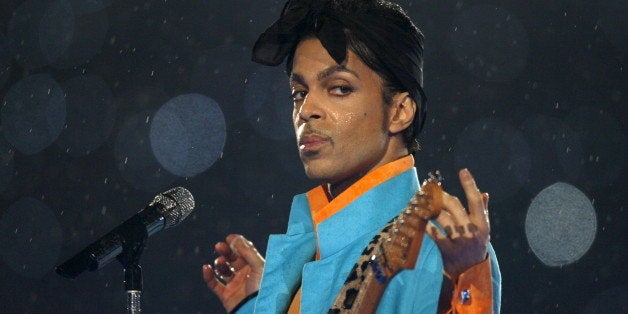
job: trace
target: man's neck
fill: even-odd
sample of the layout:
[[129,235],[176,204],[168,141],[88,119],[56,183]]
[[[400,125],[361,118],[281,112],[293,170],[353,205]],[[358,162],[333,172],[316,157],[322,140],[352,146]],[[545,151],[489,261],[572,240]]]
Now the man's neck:
[[325,183],[323,184],[330,200],[332,200],[343,192],[356,182],[365,176],[365,175],[382,166],[389,163],[404,157],[410,153],[406,150],[394,158],[390,159],[383,163],[379,163],[371,168],[366,172],[357,174],[352,177],[346,179],[334,184],[332,183]]

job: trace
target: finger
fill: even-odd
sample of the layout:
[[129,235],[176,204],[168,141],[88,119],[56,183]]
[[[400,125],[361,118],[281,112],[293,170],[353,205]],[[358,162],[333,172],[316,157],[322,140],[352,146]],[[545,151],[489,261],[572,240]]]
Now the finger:
[[449,213],[453,221],[452,228],[455,226],[462,226],[467,225],[470,221],[467,213],[463,206],[457,197],[451,195],[445,192],[444,191],[442,201],[443,199],[443,208],[445,212]]
[[223,284],[215,277],[215,274],[213,269],[209,264],[205,264],[202,268],[202,272],[203,278],[208,288],[212,291],[217,295],[222,295],[223,292],[225,288]]
[[487,228],[490,229],[490,224],[488,211],[489,195],[488,193],[483,193],[482,196],[484,208],[482,211],[482,215],[480,219],[481,219],[482,223],[486,223]]
[[452,239],[456,238],[460,236],[455,230],[456,223],[449,212],[444,209],[438,216],[435,220],[440,225],[443,230],[439,230],[440,234],[441,232],[445,238]]
[[234,274],[234,273],[224,257],[220,255],[214,262],[214,266],[215,274],[219,276],[221,280],[227,283],[231,280]]
[[249,241],[240,235],[229,235],[227,238],[227,242],[233,252],[242,258],[247,264],[251,266],[251,270],[256,273],[261,273],[263,269],[264,265],[264,259],[259,253],[253,245],[253,243]]
[[441,251],[441,252],[446,251],[450,248],[451,244],[451,240],[440,230],[430,222],[428,235],[432,238]]
[[223,256],[227,262],[232,268],[235,272],[239,270],[246,265],[246,261],[233,251],[230,247],[230,245],[224,242],[220,242],[215,245],[215,251],[219,254]]
[[471,217],[478,219],[482,219],[484,214],[484,207],[482,195],[478,189],[474,179],[469,170],[465,168],[459,171],[459,178],[467,199],[468,207]]

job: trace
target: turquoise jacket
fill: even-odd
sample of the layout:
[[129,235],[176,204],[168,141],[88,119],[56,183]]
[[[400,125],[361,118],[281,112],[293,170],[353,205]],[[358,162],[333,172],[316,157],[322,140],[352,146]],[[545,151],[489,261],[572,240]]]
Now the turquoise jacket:
[[[317,233],[314,228],[306,195],[301,194],[294,197],[286,234],[271,235],[268,242],[265,266],[259,293],[240,308],[237,313],[286,313],[292,299],[301,283],[302,288],[301,313],[326,313],[333,303],[349,272],[364,248],[376,233],[391,219],[399,214],[419,187],[415,168],[412,168],[372,188],[343,209],[319,224]],[[442,278],[442,262],[439,250],[430,237],[425,235],[417,264],[414,270],[404,270],[397,274],[389,284],[378,307],[377,313],[436,313]],[[499,313],[501,294],[501,277],[494,251],[489,247],[491,263],[494,301],[494,312]],[[321,259],[312,261],[316,248],[316,239],[317,235]]]

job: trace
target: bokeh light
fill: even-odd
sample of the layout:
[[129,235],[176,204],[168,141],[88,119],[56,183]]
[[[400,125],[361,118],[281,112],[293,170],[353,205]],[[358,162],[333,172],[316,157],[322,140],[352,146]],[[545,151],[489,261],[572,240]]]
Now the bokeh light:
[[258,133],[267,138],[278,140],[283,140],[294,138],[294,130],[291,122],[292,112],[292,105],[289,97],[290,93],[287,77],[281,67],[270,67],[260,66],[247,78],[245,98],[245,107],[246,115],[250,123]]
[[597,2],[599,13],[598,24],[600,25],[603,32],[606,36],[614,45],[625,53],[628,52],[628,42],[626,39],[626,31],[628,27],[626,16],[628,16],[628,7],[625,1],[621,0],[606,0]]
[[8,142],[23,154],[36,154],[54,142],[61,132],[66,120],[66,104],[62,89],[56,81],[48,74],[37,74],[25,78],[12,86],[5,97],[1,111],[2,117],[3,133]]
[[12,148],[8,144],[4,138],[0,136],[0,193],[4,191],[8,187],[11,180],[13,176],[14,170],[14,159],[13,161],[14,152]]
[[73,11],[69,2],[65,0],[48,1],[38,0],[27,0],[15,11],[9,24],[7,33],[16,50],[16,58],[25,68],[38,68],[52,63],[70,47],[75,29],[75,21]]
[[597,227],[596,212],[590,200],[577,188],[567,183],[558,182],[542,190],[532,201],[528,209],[525,222],[525,230],[527,239],[531,249],[540,261],[549,266],[561,266],[572,263],[578,260],[588,251],[594,240]]
[[247,33],[242,34],[245,36],[246,42],[254,43],[260,34],[260,31],[264,30],[272,24],[281,13],[282,7],[281,1],[275,0],[256,0],[247,4],[246,9],[246,16],[248,23]]
[[205,50],[198,56],[190,74],[190,85],[193,91],[206,95],[211,95],[216,102],[220,103],[226,120],[239,122],[247,118],[242,114],[244,105],[243,106],[245,80],[249,68],[253,67],[252,63],[245,62],[250,59],[251,52],[251,48],[246,46],[231,43]]
[[558,118],[542,115],[535,115],[526,119],[520,128],[523,133],[530,148],[535,153],[531,155],[532,161],[532,167],[525,188],[535,194],[542,189],[558,181],[576,181],[582,168],[580,161],[583,157],[583,151],[578,137],[575,132]]
[[24,197],[12,204],[4,213],[0,219],[0,254],[4,262],[15,272],[23,276],[34,279],[39,279],[48,273],[52,272],[59,256],[63,239],[63,233],[59,223],[49,208],[43,203],[31,197]]
[[515,15],[503,8],[487,5],[475,5],[464,11],[456,18],[450,31],[450,50],[456,59],[467,71],[480,78],[487,81],[510,81],[518,76],[527,63],[528,49],[528,37],[524,28]]
[[8,78],[10,73],[13,56],[12,48],[8,39],[2,34],[0,34],[0,88],[3,87]]
[[199,94],[186,94],[175,97],[162,106],[155,115],[150,128],[150,143],[155,156],[161,165],[173,174],[183,177],[190,177],[198,174],[208,169],[221,156],[226,138],[226,125],[224,116],[219,106],[212,98]]
[[68,0],[72,6],[74,13],[78,15],[82,15],[89,14],[101,11],[110,6],[112,0]]
[[128,118],[121,127],[116,139],[114,150],[114,155],[117,165],[122,177],[134,187],[145,192],[154,193],[160,192],[171,185],[177,178],[162,167],[155,158],[151,148],[149,136],[151,119],[154,115],[149,111],[143,111]]
[[84,75],[70,79],[62,85],[65,92],[67,105],[67,114],[66,125],[60,136],[56,143],[62,150],[73,156],[81,156],[87,154],[96,149],[109,137],[115,123],[116,113],[116,107],[113,100],[113,96],[106,82],[96,75]]
[[503,200],[516,193],[527,180],[531,165],[531,160],[529,148],[522,134],[510,125],[500,120],[487,118],[479,120],[464,128],[458,138],[454,148],[454,157],[456,168],[468,168],[476,179],[481,190],[489,192],[493,200]]
[[75,30],[67,48],[53,60],[52,65],[57,68],[70,68],[87,62],[95,56],[100,50],[103,45],[109,26],[109,24],[104,4],[100,1],[90,0],[91,1],[70,0],[75,18]]
[[588,314],[611,313],[628,313],[628,298],[624,297],[628,294],[628,286],[624,285],[611,288],[601,292],[594,296],[587,304],[583,313]]
[[[620,122],[603,109],[589,106],[578,107],[566,117],[565,122],[570,128],[574,130],[581,143],[583,151],[582,157],[578,162],[582,168],[577,179],[585,188],[601,188],[605,187],[619,177],[625,164],[626,148],[626,141],[624,128]],[[564,165],[567,167],[574,167],[570,165]]]

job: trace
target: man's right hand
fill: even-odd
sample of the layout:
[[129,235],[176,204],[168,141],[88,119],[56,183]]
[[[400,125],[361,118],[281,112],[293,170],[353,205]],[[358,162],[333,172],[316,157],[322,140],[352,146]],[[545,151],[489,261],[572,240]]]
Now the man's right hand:
[[[226,237],[226,242],[220,242],[215,245],[215,250],[220,255],[214,262],[213,266],[207,264],[202,267],[203,278],[207,285],[219,298],[227,312],[231,312],[238,304],[248,296],[258,291],[261,279],[265,261],[250,241],[246,240],[243,236],[232,234]],[[219,276],[221,280],[216,277]]]

